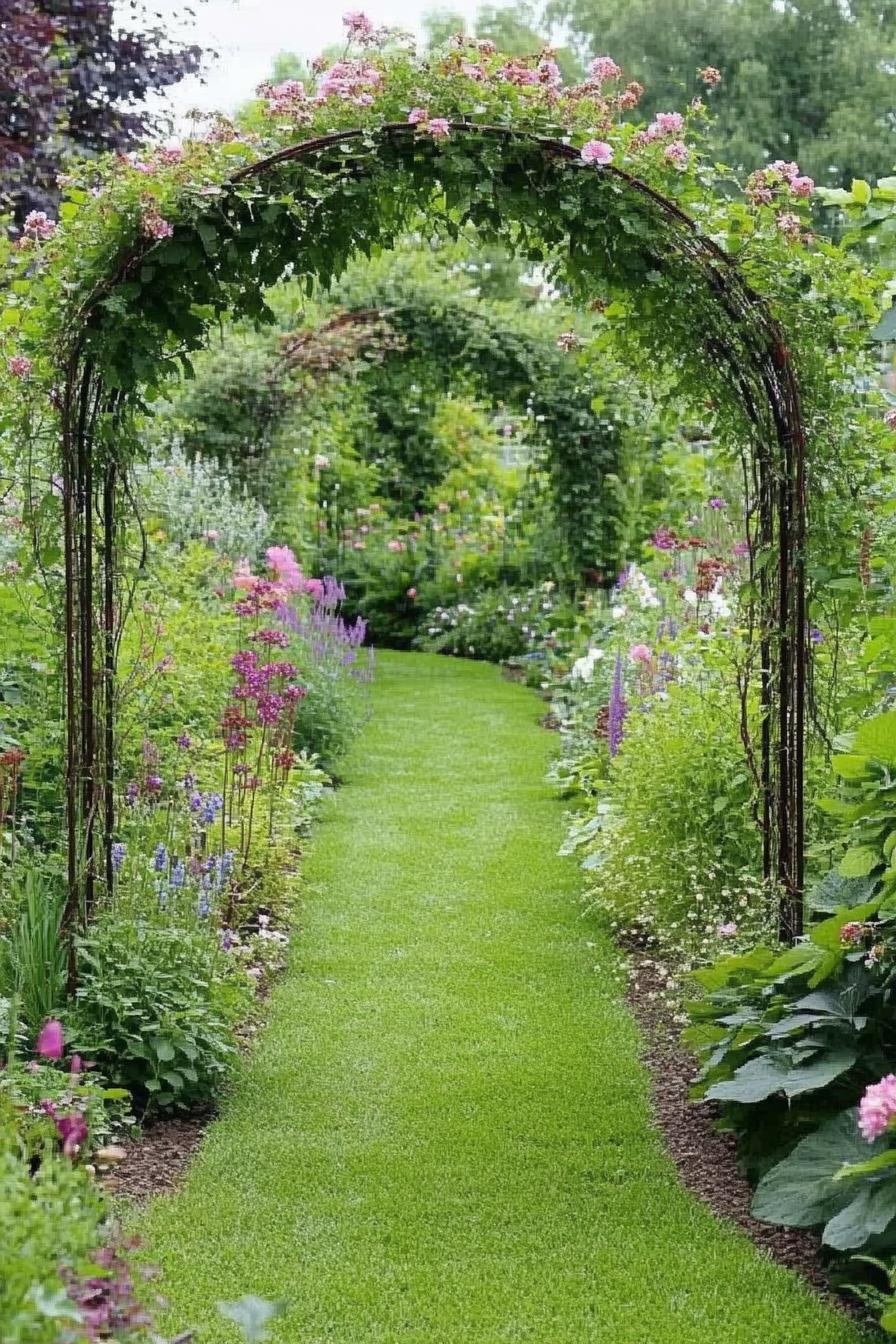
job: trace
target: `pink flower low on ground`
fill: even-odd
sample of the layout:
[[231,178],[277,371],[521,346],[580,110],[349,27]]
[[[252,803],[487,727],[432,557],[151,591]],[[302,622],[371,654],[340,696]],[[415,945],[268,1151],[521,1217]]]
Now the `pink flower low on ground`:
[[887,1130],[896,1115],[896,1075],[891,1073],[882,1078],[878,1083],[869,1085],[866,1089],[859,1105],[858,1126],[865,1140],[871,1143]]
[[63,1057],[64,1049],[64,1037],[62,1023],[52,1018],[44,1024],[38,1036],[35,1046],[35,1052],[47,1059],[59,1060]]
[[607,166],[612,162],[614,155],[613,147],[606,142],[593,140],[586,143],[581,149],[581,159],[585,164],[600,166]]

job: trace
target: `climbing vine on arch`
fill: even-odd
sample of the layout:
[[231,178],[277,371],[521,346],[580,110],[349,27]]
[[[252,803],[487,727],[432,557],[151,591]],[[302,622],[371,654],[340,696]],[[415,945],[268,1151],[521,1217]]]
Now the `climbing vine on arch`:
[[138,442],[137,422],[146,402],[174,368],[184,367],[223,314],[268,321],[265,290],[288,272],[313,287],[337,278],[353,254],[387,247],[420,215],[450,236],[466,225],[553,273],[580,304],[602,304],[636,370],[649,382],[658,369],[695,402],[713,401],[721,438],[743,463],[751,568],[746,594],[764,726],[755,749],[763,797],[767,871],[783,883],[782,932],[799,931],[802,876],[802,783],[811,560],[844,536],[858,509],[865,474],[874,467],[874,434],[855,412],[853,373],[861,363],[861,330],[877,314],[860,269],[811,237],[805,203],[812,186],[789,164],[762,169],[743,198],[721,190],[698,152],[703,105],[664,114],[647,128],[625,120],[640,96],[608,57],[596,58],[586,83],[567,90],[549,54],[506,62],[488,43],[462,42],[425,61],[354,19],[346,58],[320,70],[312,88],[294,80],[266,92],[269,132],[245,136],[220,120],[184,144],[86,167],[69,182],[59,225],[36,216],[6,258],[9,281],[3,313],[3,429],[62,475],[68,752],[70,926],[113,879],[109,854],[115,827],[115,659],[127,577],[120,562],[118,509]]

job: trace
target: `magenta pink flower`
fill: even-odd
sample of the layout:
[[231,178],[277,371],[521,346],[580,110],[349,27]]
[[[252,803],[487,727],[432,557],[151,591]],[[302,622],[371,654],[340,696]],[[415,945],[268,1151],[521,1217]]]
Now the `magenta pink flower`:
[[640,643],[632,645],[629,651],[629,660],[633,663],[649,664],[652,660],[652,652],[646,644]]
[[858,1127],[866,1141],[873,1142],[889,1128],[896,1114],[896,1075],[891,1073],[882,1078],[878,1083],[869,1085],[866,1089],[859,1105]]
[[436,139],[442,139],[447,138],[450,134],[450,122],[444,118],[433,118],[428,123],[427,128],[431,136]]
[[35,1052],[47,1059],[58,1060],[63,1057],[64,1049],[64,1036],[62,1024],[58,1020],[52,1019],[46,1022],[39,1033],[35,1047]]
[[595,58],[591,61],[588,68],[589,76],[593,82],[600,84],[617,79],[621,76],[622,72],[618,64],[609,55],[603,55]]
[[804,198],[811,196],[815,189],[815,183],[812,178],[804,175],[799,175],[790,179],[790,188],[793,195]]
[[33,361],[25,356],[20,355],[9,358],[7,362],[7,368],[11,375],[19,379],[25,379],[30,376],[33,368]]
[[799,175],[799,166],[794,162],[790,161],[776,160],[769,166],[776,172],[787,181],[792,183]]
[[412,125],[419,125],[428,121],[428,113],[427,109],[418,106],[411,109],[407,119],[408,123]]
[[583,162],[590,165],[607,166],[612,162],[614,154],[612,146],[605,142],[597,140],[593,140],[586,143],[581,149],[581,158]]

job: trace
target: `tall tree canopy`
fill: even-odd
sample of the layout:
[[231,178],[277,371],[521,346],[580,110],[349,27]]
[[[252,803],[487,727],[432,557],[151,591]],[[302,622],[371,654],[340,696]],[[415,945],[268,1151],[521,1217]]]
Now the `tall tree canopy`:
[[608,53],[647,89],[638,116],[680,105],[683,90],[690,95],[704,92],[696,77],[699,69],[712,65],[722,73],[722,82],[713,92],[712,149],[718,158],[734,168],[749,170],[772,159],[798,160],[802,170],[827,185],[847,184],[853,178],[889,174],[896,163],[896,0],[625,0],[548,0],[545,21],[566,24],[582,54]]
[[18,215],[32,208],[47,208],[56,198],[56,178],[70,150],[91,153],[132,148],[157,129],[158,118],[146,104],[147,93],[169,87],[199,68],[201,48],[172,42],[160,17],[147,15],[139,0],[128,0],[129,18],[124,21],[112,0],[2,0],[0,7],[0,205],[13,206]]

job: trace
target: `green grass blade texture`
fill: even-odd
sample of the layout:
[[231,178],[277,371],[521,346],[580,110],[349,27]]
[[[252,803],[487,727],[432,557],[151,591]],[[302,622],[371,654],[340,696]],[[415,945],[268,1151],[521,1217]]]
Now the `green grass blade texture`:
[[489,666],[420,655],[380,656],[373,719],[346,766],[346,781],[318,826],[290,972],[275,992],[268,1024],[180,1192],[156,1201],[144,1222],[148,1255],[163,1266],[172,1325],[196,1327],[199,1342],[237,1341],[236,1328],[218,1316],[214,1303],[249,1293],[291,1301],[290,1313],[272,1325],[272,1339],[285,1344],[588,1344],[855,1344],[861,1333],[681,1189],[651,1118],[636,1029],[621,999],[613,947],[581,914],[577,865],[557,856],[564,811],[542,780],[552,741],[540,727],[538,698]]

